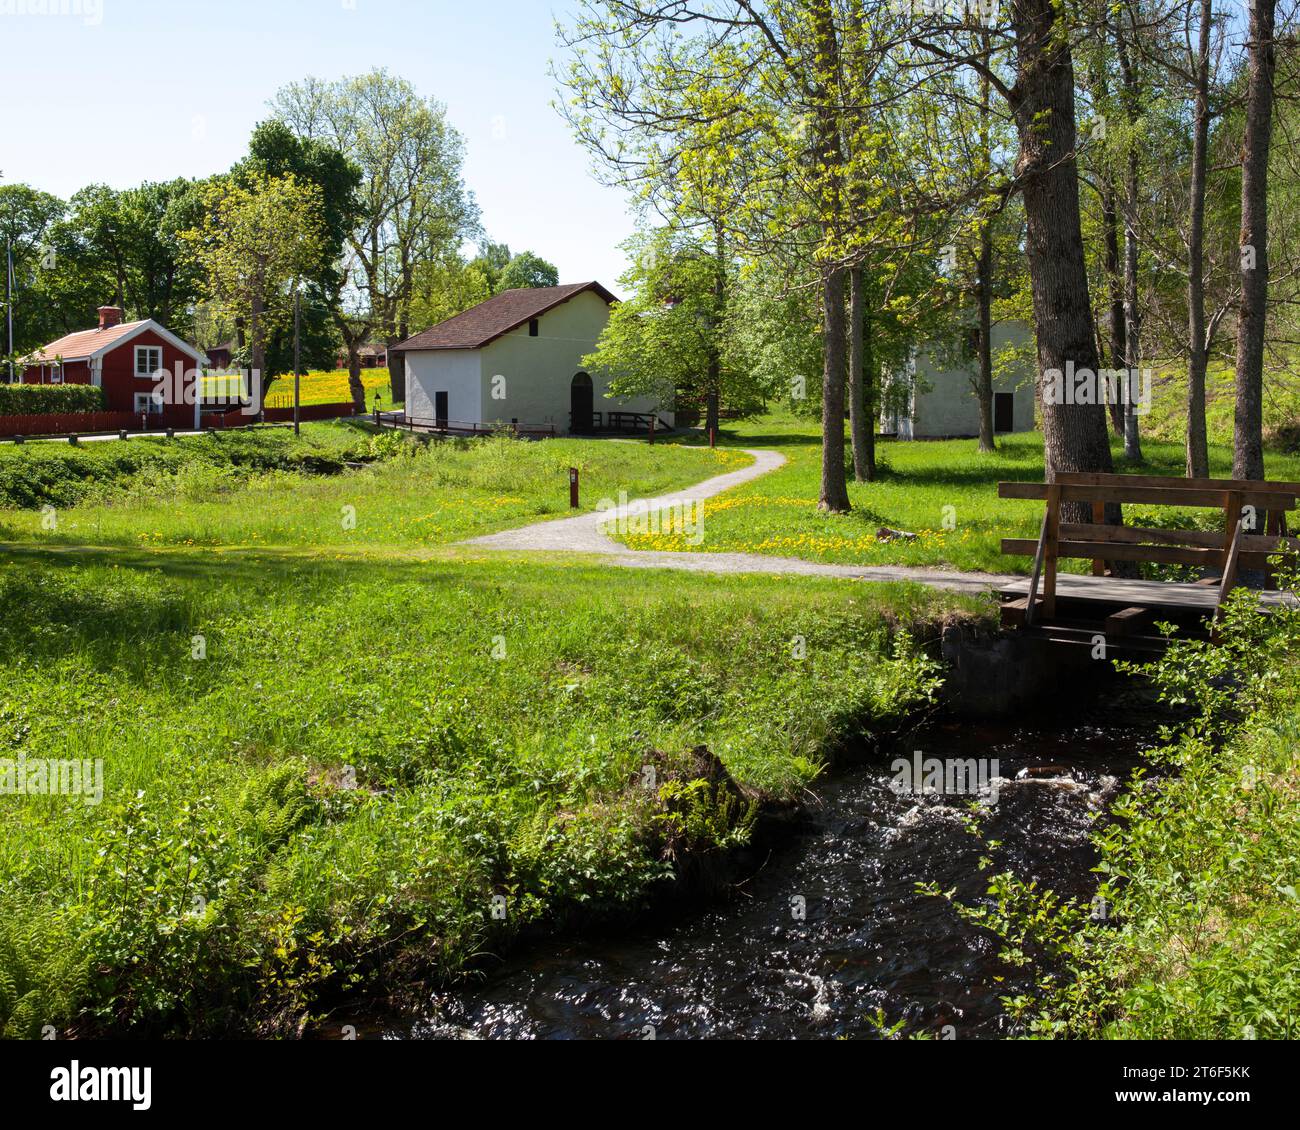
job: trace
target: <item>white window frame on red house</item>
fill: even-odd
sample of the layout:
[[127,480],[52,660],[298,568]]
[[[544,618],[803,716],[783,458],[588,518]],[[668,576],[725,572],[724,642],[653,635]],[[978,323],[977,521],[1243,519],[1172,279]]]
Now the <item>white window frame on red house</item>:
[[165,406],[156,392],[135,392],[134,397],[134,409],[136,415],[162,415]]
[[[163,371],[163,348],[155,345],[136,345],[134,349],[134,374],[135,378],[155,379],[158,372]],[[141,357],[142,353],[147,357],[151,354],[157,354],[157,364],[148,368],[148,361],[144,370],[141,366]]]

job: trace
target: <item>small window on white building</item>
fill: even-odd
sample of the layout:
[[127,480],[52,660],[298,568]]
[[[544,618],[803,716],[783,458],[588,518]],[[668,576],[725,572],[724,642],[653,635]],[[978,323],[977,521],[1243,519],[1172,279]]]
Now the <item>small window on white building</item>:
[[135,377],[140,378],[154,378],[155,374],[163,367],[162,347],[150,346],[136,346],[135,351]]

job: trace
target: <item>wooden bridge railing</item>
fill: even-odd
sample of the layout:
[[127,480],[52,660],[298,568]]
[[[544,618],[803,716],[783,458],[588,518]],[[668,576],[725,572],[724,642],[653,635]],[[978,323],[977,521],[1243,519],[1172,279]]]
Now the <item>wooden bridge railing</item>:
[[[1046,510],[1039,540],[1004,538],[1001,551],[1009,555],[1034,556],[1034,566],[1025,607],[1025,624],[1032,624],[1038,606],[1048,618],[1055,616],[1058,562],[1062,558],[1091,560],[1094,576],[1106,576],[1110,563],[1121,561],[1197,566],[1220,575],[1206,581],[1220,585],[1220,606],[1237,583],[1239,570],[1264,570],[1267,586],[1274,584],[1269,558],[1283,551],[1300,552],[1300,540],[1288,537],[1287,513],[1296,509],[1300,483],[1178,478],[1062,472],[1052,484],[1009,482],[999,484],[999,498],[1045,500]],[[1105,523],[1106,504],[1123,504],[1223,510],[1223,531],[1124,526]],[[1069,523],[1060,521],[1063,503],[1086,503],[1092,506],[1092,523]],[[1040,576],[1044,588],[1041,602],[1037,599]]]

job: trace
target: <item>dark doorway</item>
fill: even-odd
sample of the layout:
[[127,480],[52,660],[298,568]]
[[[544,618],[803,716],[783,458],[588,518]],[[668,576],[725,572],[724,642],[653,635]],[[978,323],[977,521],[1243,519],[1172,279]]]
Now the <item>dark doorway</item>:
[[435,408],[436,428],[445,430],[449,422],[449,394],[445,391],[435,392]]
[[592,379],[586,372],[580,372],[573,379],[571,389],[571,432],[577,434],[590,434],[594,429],[594,392]]
[[998,433],[1010,433],[1014,431],[1014,393],[994,393],[994,430]]

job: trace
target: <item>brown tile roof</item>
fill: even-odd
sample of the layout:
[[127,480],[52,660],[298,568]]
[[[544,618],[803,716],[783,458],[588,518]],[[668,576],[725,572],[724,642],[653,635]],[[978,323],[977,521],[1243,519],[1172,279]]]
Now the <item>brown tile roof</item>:
[[105,328],[99,328],[71,333],[47,345],[25,359],[30,363],[49,363],[59,356],[65,361],[84,360],[112,343],[128,336],[144,323],[138,321]]
[[402,351],[453,349],[477,349],[518,328],[585,291],[592,290],[608,303],[616,302],[616,297],[596,281],[545,288],[529,288],[506,291],[409,339],[395,349]]

